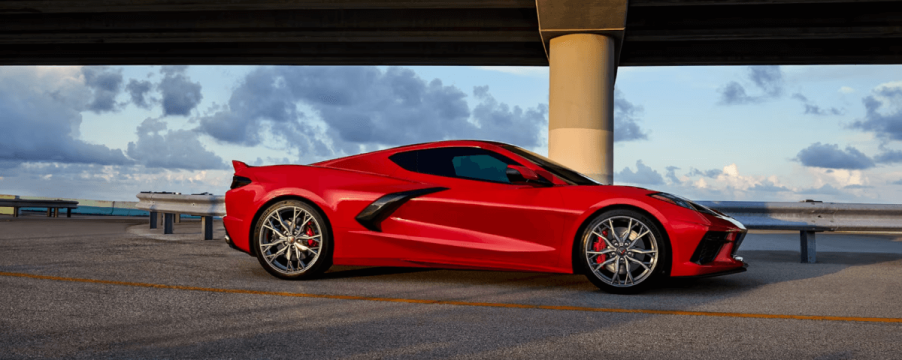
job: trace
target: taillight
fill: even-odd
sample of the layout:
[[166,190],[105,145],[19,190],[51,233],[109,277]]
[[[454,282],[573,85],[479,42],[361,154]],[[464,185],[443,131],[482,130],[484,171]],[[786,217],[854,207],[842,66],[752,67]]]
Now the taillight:
[[249,178],[238,176],[233,176],[233,180],[231,184],[230,189],[235,189],[240,187],[245,186],[251,183],[251,181]]

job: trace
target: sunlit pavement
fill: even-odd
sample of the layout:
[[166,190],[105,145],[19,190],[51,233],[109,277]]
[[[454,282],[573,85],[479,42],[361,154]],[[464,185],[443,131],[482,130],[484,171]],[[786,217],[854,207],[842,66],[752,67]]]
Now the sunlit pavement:
[[[256,259],[228,248],[222,241],[203,241],[198,221],[177,224],[174,236],[147,229],[146,219],[97,217],[49,218],[29,215],[16,219],[0,215],[0,358],[53,357],[254,358],[561,358],[584,357],[628,359],[721,358],[891,359],[902,352],[902,235],[818,234],[818,264],[799,264],[798,233],[750,233],[739,252],[751,265],[747,273],[709,279],[674,281],[641,295],[621,296],[600,292],[582,276],[532,273],[336,267],[322,279],[313,281],[283,281],[272,277],[261,268]],[[640,313],[616,312],[633,309]]]

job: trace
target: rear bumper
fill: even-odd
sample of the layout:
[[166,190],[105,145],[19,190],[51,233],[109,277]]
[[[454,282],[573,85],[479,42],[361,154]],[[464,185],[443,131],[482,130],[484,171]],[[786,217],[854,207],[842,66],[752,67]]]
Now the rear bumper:
[[249,252],[244,250],[236,246],[232,240],[227,229],[226,228],[226,233],[224,239],[224,240],[229,247],[233,249],[252,256],[254,255]]

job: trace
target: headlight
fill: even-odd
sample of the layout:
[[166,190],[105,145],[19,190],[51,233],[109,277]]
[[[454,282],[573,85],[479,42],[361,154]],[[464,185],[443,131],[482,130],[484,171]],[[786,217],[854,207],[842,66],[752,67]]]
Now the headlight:
[[712,215],[719,216],[727,216],[722,213],[699,204],[693,202],[689,200],[679,196],[667,193],[655,193],[649,195],[650,197],[692,210]]

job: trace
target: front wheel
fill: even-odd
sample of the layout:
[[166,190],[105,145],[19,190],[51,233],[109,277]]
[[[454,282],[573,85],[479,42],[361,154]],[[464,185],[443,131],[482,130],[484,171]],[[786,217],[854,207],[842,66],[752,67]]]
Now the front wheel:
[[311,278],[323,273],[331,266],[332,244],[332,236],[322,214],[309,204],[296,200],[286,200],[274,204],[267,208],[261,216],[255,227],[253,242],[258,260],[267,272],[282,279],[296,279]]
[[586,276],[595,285],[606,292],[622,294],[639,292],[646,289],[654,283],[666,276],[668,254],[663,230],[644,214],[631,210],[612,210],[603,213],[594,218],[586,228],[581,239],[578,255]]

